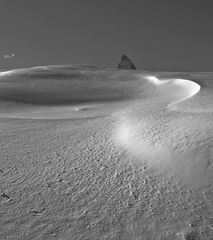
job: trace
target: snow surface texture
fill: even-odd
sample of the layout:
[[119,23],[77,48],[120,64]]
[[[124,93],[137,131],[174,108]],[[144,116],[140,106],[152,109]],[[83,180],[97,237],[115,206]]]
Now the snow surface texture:
[[[143,135],[143,133],[137,134],[139,130],[138,130],[136,122],[130,120],[128,116],[122,116],[119,125],[117,129],[117,141],[127,149],[133,154],[138,155],[142,155],[148,159],[156,158],[157,163],[161,158],[164,163],[166,159],[172,159],[171,152],[167,149],[159,145],[155,146],[150,142],[145,141],[139,137]],[[179,87],[178,91],[180,91],[180,99],[176,100],[172,102],[167,106],[169,109],[173,109],[177,104],[183,101],[188,99],[196,94],[200,91],[200,85],[192,81],[182,79],[160,80],[156,77],[152,76],[146,76],[145,79],[147,79],[155,85],[164,85],[170,83],[175,85]],[[143,74],[141,78],[144,78]]]
[[0,73],[0,162],[0,239],[147,239],[213,239],[213,177],[212,173],[213,165],[213,114],[212,109],[213,73],[152,73],[136,71],[105,69],[76,65],[64,66],[44,66],[4,72]]

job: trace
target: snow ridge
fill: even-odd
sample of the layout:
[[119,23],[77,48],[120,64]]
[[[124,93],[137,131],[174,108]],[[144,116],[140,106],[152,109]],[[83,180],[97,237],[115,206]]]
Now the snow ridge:
[[184,79],[175,79],[163,80],[159,80],[157,77],[153,76],[146,76],[145,78],[147,79],[155,85],[162,85],[170,82],[177,86],[181,87],[186,93],[184,97],[182,95],[181,98],[173,102],[168,105],[168,108],[172,107],[173,105],[183,101],[189,98],[190,98],[199,92],[201,88],[201,86],[197,83],[193,81]]

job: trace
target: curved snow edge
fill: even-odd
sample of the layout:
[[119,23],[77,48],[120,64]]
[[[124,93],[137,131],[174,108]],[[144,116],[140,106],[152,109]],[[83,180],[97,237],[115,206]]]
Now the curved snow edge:
[[153,76],[146,76],[145,78],[147,79],[155,85],[162,85],[166,83],[171,82],[176,85],[183,87],[184,89],[187,93],[186,97],[182,97],[179,99],[171,103],[167,106],[168,108],[172,106],[189,98],[195,95],[200,91],[201,87],[199,84],[193,81],[185,79],[175,79],[163,80],[159,80],[157,77]]

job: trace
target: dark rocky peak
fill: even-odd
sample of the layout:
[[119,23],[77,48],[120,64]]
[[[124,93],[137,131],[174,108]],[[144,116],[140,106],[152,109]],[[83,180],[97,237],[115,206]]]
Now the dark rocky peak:
[[136,70],[136,68],[132,61],[128,58],[130,57],[128,57],[124,54],[125,55],[122,55],[120,63],[118,64],[118,68],[121,69],[132,69]]

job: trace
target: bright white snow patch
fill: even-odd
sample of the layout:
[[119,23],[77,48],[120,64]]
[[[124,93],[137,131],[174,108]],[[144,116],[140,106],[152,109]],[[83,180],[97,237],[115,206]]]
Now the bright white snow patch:
[[115,141],[118,145],[119,146],[124,149],[130,154],[133,156],[139,156],[143,158],[144,160],[148,160],[150,164],[154,164],[154,165],[162,163],[162,161],[166,162],[170,156],[169,150],[165,148],[165,147],[158,144],[155,144],[144,139],[143,140],[143,135],[140,128],[137,125],[136,121],[132,120],[126,116],[126,117],[122,116],[116,128],[115,127],[114,137]]
[[0,76],[9,76],[13,74],[17,74],[24,73],[28,70],[24,68],[22,69],[17,69],[1,72],[0,71]]
[[14,74],[14,70],[12,70],[8,71],[0,72],[0,76],[8,76],[12,74],[13,72]]
[[131,130],[131,126],[132,127],[130,123],[129,124],[127,120],[125,120],[120,124],[122,125],[119,125],[116,131],[116,137],[118,141],[121,145],[128,146],[132,145],[131,144],[131,143],[133,136],[132,137],[133,133]]
[[[168,107],[170,107],[175,104],[187,99],[193,96],[199,92],[201,88],[200,85],[193,81],[184,79],[176,79],[160,80],[156,77],[152,76],[147,76],[146,79],[147,79],[155,85],[162,85],[166,83],[171,83],[178,86],[179,87],[181,87],[180,94],[180,99],[169,104]],[[184,97],[183,95],[184,93]]]
[[29,72],[31,70],[36,69],[45,70],[49,70],[49,67],[47,66],[38,66],[29,68],[15,69],[2,72],[0,72],[0,77],[3,76],[9,76],[13,74],[20,74]]
[[187,92],[187,96],[183,99],[178,100],[178,102],[189,98],[198,93],[200,90],[201,89],[200,85],[192,81],[183,79],[176,79],[174,80],[173,80],[175,85],[177,85],[183,87]]
[[[166,146],[162,146],[159,142],[155,143],[145,140],[143,134],[143,130],[141,129],[141,125],[140,120],[135,120],[126,114],[123,114],[118,121],[118,124],[115,130],[114,137],[115,135],[115,140],[119,146],[126,150],[133,155],[139,155],[143,157],[148,160],[152,164],[165,164],[171,156],[171,152],[167,148]],[[177,91],[179,99],[169,104],[168,107],[179,102],[191,97],[200,91],[200,85],[192,81],[183,79],[176,79],[160,80],[156,77],[152,76],[145,77],[155,85],[163,85],[167,83],[174,85],[177,85]]]
[[169,81],[171,80],[166,80],[162,81],[157,78],[153,76],[146,76],[148,77],[144,77],[147,79],[155,85],[162,85],[168,82]]

